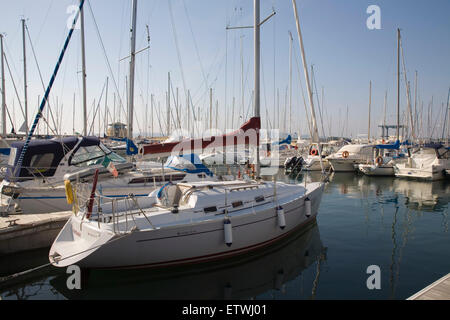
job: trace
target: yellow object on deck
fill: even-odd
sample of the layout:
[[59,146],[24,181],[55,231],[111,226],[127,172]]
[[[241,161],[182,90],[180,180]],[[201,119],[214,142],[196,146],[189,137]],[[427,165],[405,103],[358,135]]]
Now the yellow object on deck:
[[72,186],[70,181],[68,180],[66,180],[64,181],[65,185],[65,190],[67,202],[69,204],[73,204],[74,200],[74,196]]

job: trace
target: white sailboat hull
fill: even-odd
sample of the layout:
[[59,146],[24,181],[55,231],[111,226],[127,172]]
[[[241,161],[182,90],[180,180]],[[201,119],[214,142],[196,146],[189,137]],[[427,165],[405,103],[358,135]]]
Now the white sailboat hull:
[[328,158],[328,160],[334,172],[354,172],[355,170],[355,165],[360,164],[360,160],[358,159],[336,159]]
[[[307,164],[303,167],[303,170],[308,171],[320,171],[322,170],[320,162],[320,160],[317,155],[316,157],[310,159],[306,159]],[[328,160],[326,159],[322,159],[322,163],[325,171],[327,171],[329,170],[331,166]]]
[[[47,213],[72,210],[72,205],[67,203],[65,189],[64,185],[60,184],[56,186],[23,187],[17,189],[18,194],[15,198],[0,194],[1,207],[6,211],[6,207],[11,209],[15,206],[20,208],[21,212],[29,214]],[[113,198],[122,198],[132,194],[137,197],[145,197],[154,190],[160,187],[170,180],[170,176],[168,174],[165,180],[156,182],[131,183],[132,179],[120,178],[113,179],[113,178],[98,182],[97,191],[105,196]],[[186,174],[183,180],[194,181],[200,181],[203,179],[194,174]],[[4,185],[9,185],[5,181]]]
[[[34,188],[25,190],[13,201],[16,203],[23,213],[47,213],[71,210],[72,205],[67,203],[64,185],[53,188]],[[103,195],[111,197],[126,197],[131,193],[138,197],[146,196],[156,188],[149,184],[148,185],[132,187],[127,186],[106,188],[103,189]]]
[[[146,230],[132,232],[122,237],[117,234],[105,243],[99,246],[94,244],[104,241],[98,239],[105,237],[105,233],[98,230],[96,222],[82,224],[83,230],[79,230],[81,219],[74,215],[68,222],[55,241],[50,251],[50,258],[56,253],[63,258],[59,263],[53,262],[55,266],[61,267],[75,263],[81,267],[92,268],[126,268],[143,266],[150,267],[155,267],[191,263],[205,262],[244,253],[270,244],[288,235],[292,232],[315,220],[319,207],[323,191],[324,183],[313,183],[308,186],[306,193],[301,196],[293,197],[283,205],[286,224],[285,228],[281,229],[277,221],[277,213],[272,201],[263,205],[259,208],[247,209],[239,214],[229,214],[232,227],[232,246],[227,246],[224,240],[224,214],[215,214],[201,222],[181,224]],[[76,258],[64,259],[86,249],[85,244],[91,240],[94,249],[89,255],[80,259]],[[306,197],[311,200],[311,215],[307,218],[305,202]],[[90,238],[86,238],[86,233],[90,233]],[[83,236],[81,242],[78,235]]]
[[381,166],[369,164],[368,165],[362,164],[358,165],[359,171],[360,171],[366,175],[371,176],[393,176],[395,175],[394,171],[394,167],[390,165],[381,165]]

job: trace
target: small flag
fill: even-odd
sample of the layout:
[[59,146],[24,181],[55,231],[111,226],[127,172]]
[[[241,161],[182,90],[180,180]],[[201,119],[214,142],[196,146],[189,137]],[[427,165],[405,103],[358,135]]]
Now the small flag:
[[118,172],[110,158],[106,156],[103,161],[102,164],[114,177],[116,177],[118,176]]

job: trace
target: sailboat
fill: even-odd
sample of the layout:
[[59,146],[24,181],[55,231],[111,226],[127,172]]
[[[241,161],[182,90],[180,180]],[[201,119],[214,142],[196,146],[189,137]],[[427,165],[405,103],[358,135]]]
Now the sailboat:
[[[368,176],[395,176],[394,166],[401,163],[405,160],[404,154],[399,152],[400,146],[399,136],[400,120],[399,114],[400,110],[400,31],[398,28],[397,33],[397,138],[394,144],[382,144],[373,146],[374,158],[370,163],[363,163],[358,165],[358,170]],[[386,99],[385,101],[385,108],[386,106]]]
[[401,163],[405,158],[403,154],[399,154],[398,151],[393,150],[399,150],[400,144],[398,140],[393,144],[382,144],[373,146],[373,151],[375,155],[373,163],[361,164],[360,163],[358,167],[359,171],[369,176],[395,176],[394,167],[396,163]]
[[[257,127],[256,180],[206,181],[195,183],[168,183],[145,198],[138,199],[129,197],[107,201],[95,192],[95,182],[90,194],[88,204],[83,201],[77,205],[78,209],[65,225],[55,240],[49,252],[49,260],[54,266],[63,267],[74,264],[88,268],[126,268],[142,266],[152,267],[202,262],[224,258],[244,253],[266,246],[283,238],[314,221],[318,211],[325,183],[319,182],[311,183],[305,186],[273,182],[265,182],[260,179],[259,152],[259,126]],[[260,25],[259,0],[254,0],[255,68],[255,119],[259,120],[260,115],[259,100],[259,76],[260,60],[259,31]],[[295,14],[298,22],[296,7],[294,2]]]
[[[45,140],[31,138],[39,120],[73,32],[76,21],[83,12],[84,0],[80,0],[79,9],[65,43],[54,72],[31,129],[25,141],[12,143],[6,175],[0,186],[0,212],[7,213],[15,213],[17,209],[28,214],[57,212],[70,210],[72,206],[66,197],[69,183],[82,182],[93,183],[94,174],[98,169],[98,191],[105,197],[123,197],[131,194],[135,197],[145,197],[152,191],[168,182],[182,181],[187,182],[195,182],[206,178],[213,179],[212,174],[208,169],[200,164],[194,165],[186,158],[178,163],[185,166],[158,166],[154,163],[147,163],[143,165],[137,165],[126,160],[112,151],[103,144],[98,137],[70,137]],[[135,25],[132,29],[132,42],[131,57],[134,57]],[[133,148],[137,153],[137,148],[127,139],[127,150]],[[129,123],[128,128],[128,136],[132,138],[132,129]],[[132,115],[132,99],[130,98],[129,114]],[[134,73],[134,66],[130,66],[130,74]],[[130,82],[130,96],[133,92],[133,86]],[[130,81],[134,78],[130,75]]]
[[14,214],[19,208],[21,212],[29,214],[42,213],[47,213],[70,210],[72,206],[66,200],[66,181],[78,182],[83,181],[87,183],[92,181],[95,170],[100,171],[99,190],[104,196],[113,197],[121,197],[131,194],[137,197],[147,196],[150,191],[163,185],[168,181],[197,181],[207,178],[211,179],[212,173],[205,167],[195,166],[186,162],[184,167],[176,168],[168,164],[143,170],[139,170],[134,163],[129,162],[106,147],[101,143],[98,137],[69,137],[46,140],[36,138],[30,142],[26,153],[20,165],[19,156],[24,146],[24,142],[16,142],[11,145],[10,165],[8,167],[5,178],[0,185],[0,211]]

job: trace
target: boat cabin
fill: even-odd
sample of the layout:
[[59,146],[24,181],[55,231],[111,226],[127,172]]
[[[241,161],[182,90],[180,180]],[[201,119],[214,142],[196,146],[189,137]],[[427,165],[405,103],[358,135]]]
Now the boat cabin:
[[38,177],[53,177],[59,168],[65,167],[64,173],[69,172],[68,168],[78,169],[103,163],[106,156],[114,163],[124,163],[126,160],[114,153],[103,145],[100,141],[98,137],[64,137],[66,138],[43,139],[36,139],[29,142],[28,147],[24,155],[21,165],[19,167],[19,158],[26,142],[15,142],[11,144],[11,151],[7,167],[6,180],[10,181],[29,180]]

